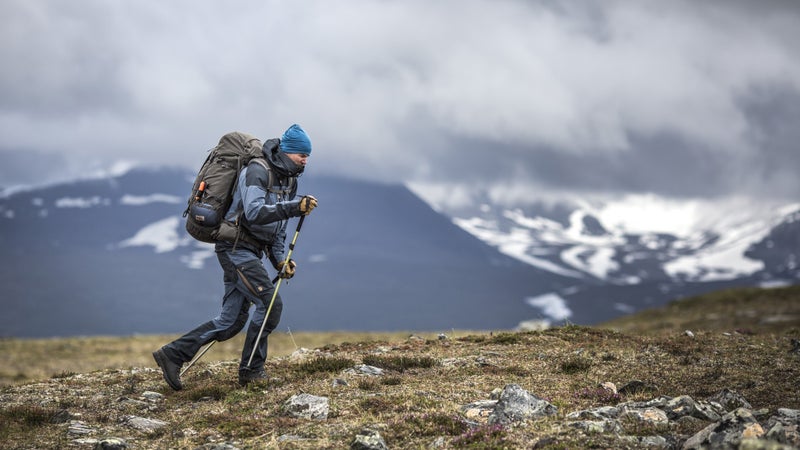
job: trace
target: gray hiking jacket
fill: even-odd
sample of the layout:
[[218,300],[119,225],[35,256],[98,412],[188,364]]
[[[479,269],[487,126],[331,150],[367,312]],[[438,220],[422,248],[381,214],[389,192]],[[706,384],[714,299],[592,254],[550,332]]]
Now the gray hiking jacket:
[[296,177],[302,173],[304,168],[295,164],[279,150],[279,139],[271,139],[264,142],[263,151],[269,167],[269,172],[260,163],[252,162],[241,171],[230,209],[226,215],[226,220],[233,222],[241,215],[240,223],[248,234],[263,244],[263,248],[257,249],[241,241],[236,245],[248,247],[260,256],[261,249],[266,251],[274,267],[285,258],[285,249],[286,229],[289,218],[300,216],[299,199],[295,199],[297,188]]

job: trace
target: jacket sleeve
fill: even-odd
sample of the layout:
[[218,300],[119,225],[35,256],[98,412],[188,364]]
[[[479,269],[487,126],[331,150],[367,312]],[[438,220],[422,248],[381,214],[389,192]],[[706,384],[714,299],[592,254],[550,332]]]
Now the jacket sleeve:
[[285,250],[286,228],[286,222],[281,227],[277,234],[275,239],[269,249],[268,254],[270,260],[274,268],[278,271],[278,263],[285,259]]
[[283,201],[272,204],[267,200],[269,196],[267,192],[269,177],[265,169],[257,165],[250,165],[245,172],[245,183],[242,200],[245,217],[249,223],[263,225],[284,220],[293,217],[297,217],[301,215],[299,207],[299,200]]
[[[287,222],[284,222],[281,226],[276,235],[276,237],[268,252],[269,258],[275,269],[278,270],[278,263],[285,260],[285,247]],[[295,200],[297,191],[297,184],[295,182],[292,190],[287,197],[294,203],[299,203],[299,200]],[[299,212],[299,205],[298,210]]]

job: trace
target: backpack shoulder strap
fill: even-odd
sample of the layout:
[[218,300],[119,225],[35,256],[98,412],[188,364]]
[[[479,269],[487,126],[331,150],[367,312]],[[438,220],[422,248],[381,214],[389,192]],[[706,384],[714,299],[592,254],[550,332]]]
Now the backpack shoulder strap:
[[274,182],[274,176],[266,161],[262,158],[253,158],[249,163],[256,163],[264,168],[268,175],[268,182],[270,191]]
[[290,177],[288,186],[279,188],[274,187],[274,176],[273,172],[268,165],[266,161],[262,158],[255,158],[250,161],[252,163],[256,163],[263,167],[267,172],[269,177],[268,180],[268,192],[275,193],[283,195],[287,195],[291,193],[293,189],[296,184],[296,177]]

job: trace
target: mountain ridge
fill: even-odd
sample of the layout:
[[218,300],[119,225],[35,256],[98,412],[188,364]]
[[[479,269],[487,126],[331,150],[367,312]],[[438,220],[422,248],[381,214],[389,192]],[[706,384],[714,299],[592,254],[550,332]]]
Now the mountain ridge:
[[[571,209],[565,204],[554,204],[545,212],[477,203],[473,215],[452,216],[421,198],[417,188],[306,174],[301,180],[301,193],[312,193],[320,199],[320,207],[308,220],[299,240],[295,258],[300,265],[299,276],[284,288],[289,304],[282,323],[295,329],[426,330],[512,328],[527,320],[592,324],[690,295],[728,287],[792,284],[800,277],[796,262],[800,241],[800,213],[794,212],[758,232],[765,235],[761,241],[738,247],[736,258],[755,258],[764,264],[764,270],[725,277],[673,276],[664,266],[679,257],[692,257],[727,242],[725,236],[706,233],[677,236],[666,233],[626,231],[595,203],[592,210]],[[0,253],[13,263],[0,268],[0,280],[6,292],[2,305],[10,312],[0,322],[2,335],[23,336],[176,332],[214,316],[222,294],[212,246],[194,241],[184,232],[181,216],[194,173],[183,168],[128,168],[105,176],[25,190],[0,198]]]

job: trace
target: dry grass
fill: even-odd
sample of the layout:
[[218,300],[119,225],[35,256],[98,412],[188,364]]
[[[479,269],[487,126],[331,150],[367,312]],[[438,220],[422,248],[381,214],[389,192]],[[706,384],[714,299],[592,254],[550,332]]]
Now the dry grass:
[[[0,339],[0,386],[44,379],[56,376],[90,372],[103,369],[127,369],[133,367],[151,367],[156,366],[150,353],[179,336],[175,335],[138,335],[125,337],[94,337],[43,339]],[[275,331],[269,338],[269,357],[282,357],[290,354],[299,347],[312,349],[349,342],[397,341],[407,338],[411,332],[346,332],[292,333]],[[237,358],[241,353],[244,336],[241,334],[227,341],[216,343],[201,360],[207,362],[225,361]],[[415,333],[424,338],[434,338],[436,333]],[[462,336],[471,332],[461,331],[456,334]]]
[[633,333],[656,334],[663,332],[673,332],[678,330],[735,331],[745,334],[750,333],[774,333],[793,328],[800,328],[800,285],[783,288],[769,289],[750,288],[725,290],[672,302],[664,307],[649,310],[636,314],[624,317],[602,324],[603,327]]
[[[660,395],[688,395],[701,400],[725,388],[737,390],[757,409],[800,408],[800,394],[795,385],[800,376],[800,357],[792,352],[792,340],[800,338],[800,328],[792,326],[764,331],[729,328],[738,324],[693,326],[694,338],[682,333],[687,320],[709,313],[702,298],[696,311],[687,304],[680,305],[679,317],[665,317],[676,311],[670,307],[656,316],[645,315],[629,323],[658,333],[622,332],[609,329],[570,326],[538,332],[461,335],[454,339],[408,339],[404,336],[377,336],[375,340],[341,339],[339,343],[303,343],[298,346],[322,348],[321,355],[300,361],[274,355],[267,362],[269,381],[241,388],[236,383],[238,349],[220,351],[221,363],[209,357],[184,376],[184,391],[170,391],[150,360],[135,370],[109,369],[6,387],[0,390],[0,439],[10,448],[59,448],[71,445],[64,424],[53,424],[48,418],[64,408],[97,430],[97,436],[125,436],[131,446],[138,448],[196,448],[208,442],[228,442],[240,448],[348,448],[355,435],[366,426],[379,430],[390,448],[427,448],[437,439],[447,448],[617,448],[621,443],[612,435],[586,435],[563,425],[564,416],[571,411],[631,400],[645,400]],[[557,416],[515,427],[474,426],[459,412],[462,405],[489,398],[492,390],[513,382],[560,408]],[[302,392],[329,398],[330,410],[328,420],[305,420],[286,417],[280,407],[291,396]],[[634,379],[653,384],[655,391],[613,396],[595,388],[606,380],[620,385]],[[169,426],[148,435],[125,426],[122,417],[135,414],[169,422]],[[369,377],[340,370],[351,364],[370,363],[387,369],[382,377]],[[708,424],[692,423],[668,430],[632,429],[632,434],[676,433],[688,436]],[[735,309],[759,309],[759,305],[775,307],[761,295],[755,303],[737,303]],[[160,391],[166,398],[153,404],[140,398],[143,391]],[[791,303],[800,300],[795,289],[766,292],[787,298]],[[148,352],[165,340],[141,337]],[[675,324],[672,328],[652,326],[652,320]],[[334,379],[345,379],[348,385],[334,385]]]

